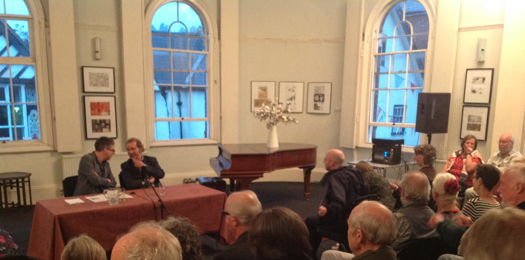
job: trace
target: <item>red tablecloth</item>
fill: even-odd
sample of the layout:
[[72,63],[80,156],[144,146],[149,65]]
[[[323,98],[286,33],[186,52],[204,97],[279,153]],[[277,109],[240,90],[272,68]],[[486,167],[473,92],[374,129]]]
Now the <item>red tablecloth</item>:
[[[106,202],[95,203],[83,198],[86,196],[78,196],[86,203],[70,205],[65,202],[64,198],[38,201],[35,208],[28,250],[29,256],[44,260],[60,259],[61,253],[68,240],[80,234],[84,233],[95,239],[107,250],[111,249],[116,241],[118,236],[125,233],[136,223],[147,220],[161,220],[161,214],[159,202],[152,189],[139,189],[141,190],[125,191],[134,198],[122,201],[117,205],[110,205]],[[201,233],[220,230],[221,214],[226,197],[225,193],[197,184],[185,184],[166,187],[166,194],[162,197],[170,214],[174,216],[184,216],[190,219],[198,228]],[[164,211],[164,216],[169,215]]]

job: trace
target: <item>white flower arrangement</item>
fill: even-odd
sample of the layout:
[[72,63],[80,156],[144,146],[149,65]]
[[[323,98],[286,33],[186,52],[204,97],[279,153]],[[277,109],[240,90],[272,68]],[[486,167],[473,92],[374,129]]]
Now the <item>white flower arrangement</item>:
[[298,123],[298,120],[290,116],[284,115],[291,112],[290,108],[290,104],[286,104],[285,107],[282,102],[275,103],[277,102],[273,102],[269,104],[264,104],[260,107],[254,110],[253,114],[254,114],[255,118],[261,121],[266,121],[266,127],[269,129],[281,122],[284,123]]

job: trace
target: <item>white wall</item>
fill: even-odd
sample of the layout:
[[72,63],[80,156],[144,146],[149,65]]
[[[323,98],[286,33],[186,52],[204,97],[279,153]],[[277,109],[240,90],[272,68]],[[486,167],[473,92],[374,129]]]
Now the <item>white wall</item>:
[[[314,143],[318,146],[318,165],[312,179],[317,181],[322,174],[323,153],[330,148],[339,146],[340,134],[341,115],[343,104],[356,101],[354,95],[342,97],[345,72],[354,74],[345,88],[357,89],[355,67],[345,65],[345,55],[359,55],[359,33],[374,5],[384,0],[238,0],[234,1],[194,0],[209,12],[212,20],[218,24],[217,30],[221,38],[220,47],[227,55],[220,56],[220,75],[221,93],[222,129],[225,142],[266,142],[267,129],[250,114],[250,80],[295,81],[305,82],[305,95],[307,82],[332,82],[332,106],[330,115],[294,114],[300,123],[278,126],[280,142]],[[63,35],[69,39],[73,38],[75,54],[54,48],[49,65],[52,88],[64,87],[60,77],[73,78],[76,96],[65,96],[52,92],[63,100],[72,100],[72,107],[61,105],[55,109],[70,109],[61,115],[66,119],[51,122],[60,132],[58,143],[63,143],[70,153],[44,152],[0,153],[0,171],[31,171],[34,199],[43,199],[59,196],[62,176],[61,154],[83,154],[93,150],[93,141],[83,140],[84,134],[80,66],[106,66],[115,68],[118,125],[117,152],[124,153],[124,140],[131,135],[145,135],[145,124],[136,122],[145,121],[144,81],[136,81],[136,72],[143,73],[142,63],[145,57],[125,54],[136,52],[142,38],[131,33],[141,31],[125,21],[131,17],[144,15],[143,10],[152,0],[65,0],[61,1],[41,1],[49,20],[61,18],[61,11],[73,7],[74,35]],[[523,96],[512,96],[512,90],[525,85],[522,75],[513,85],[511,65],[518,64],[512,53],[512,48],[518,48],[523,36],[514,44],[510,44],[517,30],[515,25],[521,22],[504,3],[519,5],[517,1],[485,1],[489,6],[481,4],[479,0],[462,0],[459,5],[455,0],[433,1],[440,26],[438,35],[448,35],[434,41],[436,62],[431,65],[437,76],[432,79],[432,89],[448,89],[453,95],[449,134],[434,137],[443,144],[442,156],[459,146],[459,112],[461,107],[465,69],[475,67],[494,67],[496,71],[492,105],[500,108],[511,102],[522,117],[505,121],[505,128],[513,129],[519,137],[523,128]],[[208,164],[209,158],[217,155],[216,145],[203,145],[149,148],[148,153],[157,157],[168,174],[165,181],[169,184],[180,183],[182,178],[215,175]],[[489,132],[489,142],[480,143],[480,150],[486,155],[495,150],[494,138],[502,130],[494,125],[496,115],[505,114],[491,109]],[[302,181],[300,170],[287,170],[264,175],[261,181],[278,180]],[[487,61],[480,66],[473,59],[477,37],[487,37]],[[93,37],[101,37],[103,60],[93,60],[91,42]],[[63,75],[53,63],[58,61],[76,64],[76,75]],[[350,160],[367,158],[371,150],[367,148],[345,149]],[[80,120],[80,125],[68,125],[67,116]],[[356,41],[345,46],[345,37],[350,33]],[[73,136],[80,136],[81,142],[76,146]],[[54,12],[49,12],[49,2],[53,2]],[[222,24],[220,16],[228,16]],[[445,25],[456,24],[452,30]],[[507,87],[500,93],[502,83]],[[114,175],[118,174],[119,169],[113,169]],[[350,114],[358,112],[351,108]],[[407,159],[412,155],[404,154]],[[457,14],[455,18],[449,14]]]

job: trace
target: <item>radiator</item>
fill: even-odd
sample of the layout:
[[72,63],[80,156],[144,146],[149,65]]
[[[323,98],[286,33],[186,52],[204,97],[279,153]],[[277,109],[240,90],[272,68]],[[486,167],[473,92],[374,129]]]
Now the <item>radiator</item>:
[[[73,176],[78,174],[78,170],[79,164],[81,157],[85,154],[72,154],[70,155],[62,155],[62,178],[67,178],[65,177]],[[129,159],[127,153],[116,153],[109,161],[110,166],[113,174],[118,183],[118,175],[120,172],[120,164],[124,162]]]

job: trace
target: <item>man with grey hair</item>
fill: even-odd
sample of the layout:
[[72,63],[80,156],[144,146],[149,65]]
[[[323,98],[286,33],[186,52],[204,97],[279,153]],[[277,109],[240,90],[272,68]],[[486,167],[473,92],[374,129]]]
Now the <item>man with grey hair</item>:
[[500,180],[498,191],[503,202],[504,206],[511,206],[520,208],[525,210],[525,163],[517,163],[513,164],[505,170]]
[[389,245],[392,241],[396,233],[395,221],[392,213],[387,207],[376,201],[363,201],[353,209],[348,219],[348,229],[347,233],[349,246],[353,254],[332,250],[325,251],[320,260],[354,260],[371,259],[396,260],[396,253]]
[[398,233],[392,245],[397,252],[401,251],[408,241],[413,239],[433,237],[437,236],[435,229],[427,226],[427,223],[435,212],[428,206],[428,202],[430,194],[430,185],[427,176],[420,172],[412,172],[405,174],[400,184],[401,191],[400,196],[402,206],[398,211],[394,213],[398,231]]
[[157,224],[149,222],[144,222],[135,226],[125,235],[118,240],[114,246],[112,251],[111,260],[140,260],[144,259],[155,260],[162,260],[167,259],[178,260],[182,260],[182,251],[178,239],[169,232]]
[[262,210],[262,206],[256,194],[253,191],[247,190],[231,193],[225,203],[223,214],[225,215],[224,222],[226,230],[233,235],[235,242],[213,258],[216,260],[254,259],[256,259],[248,243],[248,234],[251,222]]

